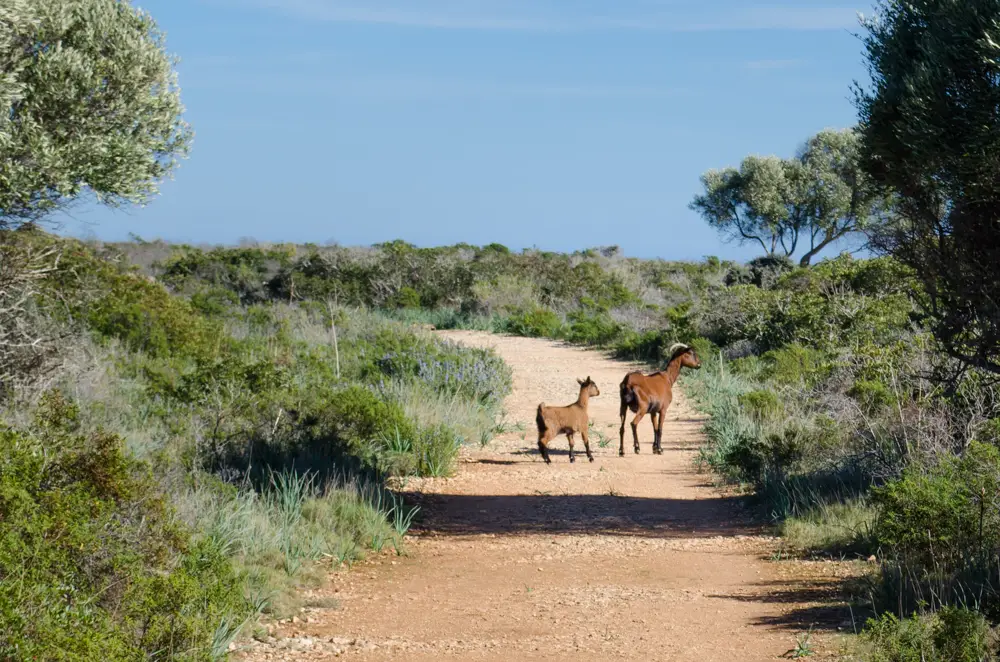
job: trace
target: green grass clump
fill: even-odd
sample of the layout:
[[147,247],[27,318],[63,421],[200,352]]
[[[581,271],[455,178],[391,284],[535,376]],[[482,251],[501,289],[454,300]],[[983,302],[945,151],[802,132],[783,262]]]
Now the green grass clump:
[[788,517],[781,523],[781,534],[792,548],[805,552],[836,556],[854,557],[871,554],[875,550],[873,531],[876,512],[873,508],[858,501],[849,501],[844,503],[837,502],[819,504],[801,515]]

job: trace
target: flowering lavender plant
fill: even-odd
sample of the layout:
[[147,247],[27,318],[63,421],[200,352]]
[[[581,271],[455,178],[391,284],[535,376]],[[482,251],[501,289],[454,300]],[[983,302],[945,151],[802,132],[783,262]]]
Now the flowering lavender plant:
[[489,406],[499,406],[512,389],[512,376],[510,368],[491,350],[464,347],[456,343],[445,341],[436,341],[415,347],[408,351],[387,352],[378,363],[384,375],[401,379],[414,379],[425,383],[436,391],[463,396],[468,399]]

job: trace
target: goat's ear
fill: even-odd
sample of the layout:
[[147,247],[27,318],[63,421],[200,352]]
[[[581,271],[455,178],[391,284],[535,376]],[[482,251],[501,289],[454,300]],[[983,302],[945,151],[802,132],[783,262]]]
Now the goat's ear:
[[588,375],[586,379],[586,383],[592,383],[591,377]]

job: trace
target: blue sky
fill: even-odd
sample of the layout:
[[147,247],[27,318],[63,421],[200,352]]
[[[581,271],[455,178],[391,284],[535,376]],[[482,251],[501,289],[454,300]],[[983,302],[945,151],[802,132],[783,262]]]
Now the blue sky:
[[168,48],[183,59],[178,70],[188,117],[197,132],[191,156],[150,206],[125,212],[78,208],[65,223],[66,232],[120,240],[129,234],[195,243],[235,243],[245,236],[265,241],[365,244],[399,238],[424,246],[460,242],[567,250],[618,243],[629,255],[678,259],[753,257],[754,250],[722,242],[688,207],[705,169],[737,164],[748,153],[791,155],[803,140],[820,129],[854,124],[849,85],[864,76],[856,15],[871,5],[849,1],[657,0],[136,0],[166,31]]

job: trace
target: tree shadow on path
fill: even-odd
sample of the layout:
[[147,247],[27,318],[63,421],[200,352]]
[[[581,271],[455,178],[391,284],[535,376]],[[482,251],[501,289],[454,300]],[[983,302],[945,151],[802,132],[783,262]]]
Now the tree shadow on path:
[[707,538],[721,536],[754,535],[761,533],[761,527],[754,524],[741,508],[741,500],[733,497],[718,497],[694,500],[621,496],[609,490],[609,494],[552,494],[541,492],[531,495],[473,495],[408,493],[403,495],[407,502],[419,505],[423,515],[411,530],[414,535],[433,533],[439,535],[464,536],[488,534],[522,535],[531,534],[572,534],[613,535],[652,538]]
[[861,630],[867,618],[873,615],[869,608],[850,603],[849,597],[852,587],[853,579],[804,579],[800,580],[782,580],[756,583],[750,587],[748,593],[721,595],[707,595],[706,597],[750,603],[787,605],[791,608],[775,615],[759,617],[753,622],[757,625],[797,632],[812,630],[849,633]]

